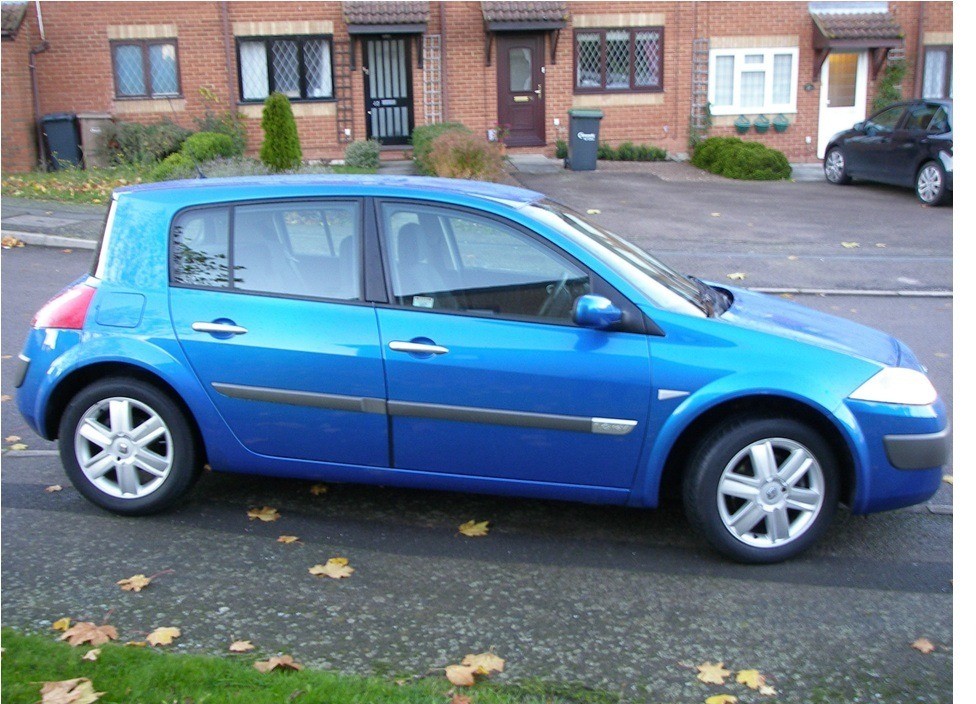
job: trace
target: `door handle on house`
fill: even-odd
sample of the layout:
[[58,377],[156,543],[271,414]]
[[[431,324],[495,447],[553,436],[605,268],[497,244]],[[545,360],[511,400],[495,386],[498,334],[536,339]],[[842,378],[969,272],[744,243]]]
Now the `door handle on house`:
[[533,91],[537,96],[541,97],[542,93],[542,87],[541,83],[539,83],[535,91]]
[[427,355],[441,355],[449,352],[448,348],[434,344],[421,343],[404,341],[391,341],[388,346],[391,350],[399,352],[404,352],[412,354]]

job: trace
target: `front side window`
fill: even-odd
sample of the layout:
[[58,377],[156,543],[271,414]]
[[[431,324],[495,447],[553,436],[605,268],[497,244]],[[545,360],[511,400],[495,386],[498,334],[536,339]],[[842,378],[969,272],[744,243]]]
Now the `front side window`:
[[330,37],[323,36],[293,37],[243,38],[238,41],[238,60],[241,101],[263,101],[272,92],[279,92],[294,100],[333,99],[332,46]]
[[709,87],[709,100],[713,115],[727,115],[745,113],[777,113],[796,112],[796,98],[798,51],[795,47],[776,49],[743,49],[713,50],[710,54]]
[[866,130],[877,133],[882,132],[887,133],[893,131],[897,126],[905,112],[905,106],[895,106],[882,111],[870,118],[865,124]]
[[649,28],[593,29],[579,30],[575,33],[575,92],[660,91],[663,87],[663,27],[651,27]]
[[499,221],[462,211],[415,204],[385,203],[382,207],[382,223],[395,303],[409,308],[442,310],[508,318],[543,320],[549,322],[571,323],[574,299],[590,291],[589,275],[575,263],[530,235]]
[[177,96],[181,94],[178,68],[176,40],[163,40],[113,42],[111,46],[116,98],[153,98]]
[[925,48],[924,60],[922,98],[927,99],[943,99],[952,98],[953,88],[953,71],[952,66],[953,50],[952,46],[930,46]]

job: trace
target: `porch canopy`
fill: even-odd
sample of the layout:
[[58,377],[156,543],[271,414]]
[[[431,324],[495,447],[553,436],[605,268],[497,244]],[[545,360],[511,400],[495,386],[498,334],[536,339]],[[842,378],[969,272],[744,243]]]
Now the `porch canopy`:
[[486,45],[486,65],[490,65],[493,39],[495,34],[501,32],[535,32],[544,31],[550,33],[551,61],[555,63],[556,49],[560,30],[566,26],[568,11],[565,2],[549,1],[482,1],[481,4],[487,40]]
[[822,67],[831,51],[843,52],[868,50],[871,56],[870,67],[870,76],[873,81],[890,51],[904,47],[903,31],[887,8],[887,3],[856,3],[861,6],[881,5],[885,8],[880,11],[843,11],[839,9],[848,3],[821,3],[811,3],[810,12],[813,23],[813,45],[815,52],[813,71],[813,80],[819,80]]
[[357,34],[422,34],[426,31],[429,18],[429,2],[409,2],[344,1],[342,5],[344,18],[350,35]]

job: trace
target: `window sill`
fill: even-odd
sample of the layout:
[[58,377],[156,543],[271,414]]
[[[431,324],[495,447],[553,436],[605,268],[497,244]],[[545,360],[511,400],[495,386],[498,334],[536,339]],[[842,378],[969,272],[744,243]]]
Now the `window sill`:
[[[291,103],[292,112],[295,117],[310,117],[335,116],[337,109],[335,99],[316,101],[300,101]],[[254,103],[248,102],[246,103],[238,103],[238,111],[246,117],[260,119],[263,113],[264,103],[260,102]]]
[[620,93],[593,93],[577,94],[573,96],[572,106],[580,108],[595,107],[634,106],[648,106],[663,105],[665,101],[665,96],[664,92],[647,93],[624,92]]
[[713,117],[730,117],[734,119],[741,115],[752,118],[761,115],[776,115],[780,114],[789,115],[795,115],[798,111],[796,107],[786,108],[773,106],[762,108],[750,108],[746,111],[739,109],[734,110],[726,109],[716,110],[713,106],[710,111]]
[[186,110],[186,100],[182,97],[162,97],[158,98],[113,98],[113,112],[120,114],[138,114],[162,112],[182,112]]

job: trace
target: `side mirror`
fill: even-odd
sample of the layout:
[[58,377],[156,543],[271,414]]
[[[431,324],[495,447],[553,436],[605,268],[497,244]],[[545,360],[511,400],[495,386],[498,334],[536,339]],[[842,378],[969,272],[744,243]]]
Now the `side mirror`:
[[590,294],[578,297],[574,307],[573,320],[575,324],[581,327],[596,329],[603,329],[608,328],[622,320],[622,311],[618,308],[606,297]]
[[856,131],[863,131],[864,129],[865,123],[863,122],[857,122],[852,128]]

